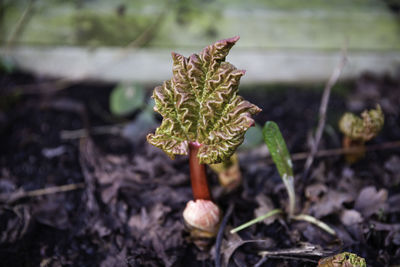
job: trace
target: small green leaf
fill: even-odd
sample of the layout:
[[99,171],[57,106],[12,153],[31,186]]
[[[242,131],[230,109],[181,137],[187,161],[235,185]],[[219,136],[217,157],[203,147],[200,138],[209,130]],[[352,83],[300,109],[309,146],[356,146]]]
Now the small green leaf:
[[279,129],[278,125],[275,122],[269,121],[264,124],[263,132],[264,140],[270,152],[272,158],[277,167],[279,173],[282,178],[285,179],[285,177],[293,177],[292,162],[285,142]]
[[141,85],[135,84],[120,84],[114,88],[111,94],[110,99],[110,109],[113,114],[119,116],[123,115],[127,115],[133,112],[142,106],[144,101],[144,89]]
[[240,149],[250,149],[258,147],[263,141],[263,134],[262,129],[260,125],[256,123],[254,126],[255,127],[250,127],[247,131],[245,135],[244,141],[240,147]]

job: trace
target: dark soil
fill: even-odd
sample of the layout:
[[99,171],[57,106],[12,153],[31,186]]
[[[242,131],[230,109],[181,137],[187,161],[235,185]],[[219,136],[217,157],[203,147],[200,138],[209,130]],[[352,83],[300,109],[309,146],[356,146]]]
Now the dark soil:
[[[186,156],[171,161],[162,151],[147,144],[144,134],[133,143],[117,134],[95,135],[73,139],[62,138],[63,131],[115,124],[134,119],[138,113],[124,119],[112,117],[108,110],[108,97],[114,84],[81,83],[54,90],[49,80],[35,77],[22,73],[0,75],[0,266],[214,266],[215,246],[208,252],[202,252],[189,242],[181,217],[185,205],[191,198],[188,166]],[[370,266],[386,266],[400,264],[400,149],[392,147],[368,152],[364,158],[351,166],[339,155],[316,159],[306,183],[302,179],[304,161],[294,161],[294,167],[298,191],[298,210],[320,219],[335,229],[339,237],[334,237],[307,223],[288,221],[284,218],[259,223],[234,235],[229,234],[229,229],[256,217],[255,212],[262,213],[272,208],[284,208],[287,202],[286,193],[275,167],[266,159],[267,152],[264,145],[251,150],[240,150],[239,155],[241,168],[244,179],[243,186],[234,193],[226,194],[221,190],[214,173],[208,170],[214,197],[224,211],[232,205],[233,211],[229,218],[220,252],[225,262],[233,266],[316,266],[320,257],[304,252],[305,245],[325,255],[349,251],[364,257]],[[356,81],[347,83],[348,93],[334,91],[330,99],[326,128],[319,149],[339,148],[342,137],[337,128],[337,121],[344,111],[359,112],[380,103],[385,114],[385,125],[380,135],[367,144],[377,146],[400,139],[400,82],[391,78],[364,75]],[[286,140],[291,153],[309,151],[309,137],[317,124],[321,90],[290,87],[284,88],[273,90],[243,90],[240,94],[264,110],[256,119],[261,126],[269,119],[277,122]],[[303,253],[292,252],[263,260],[258,254],[261,250],[278,251],[299,248]],[[63,192],[42,192],[35,196],[28,196],[28,191],[72,184],[70,190]],[[264,240],[244,244],[243,240]]]

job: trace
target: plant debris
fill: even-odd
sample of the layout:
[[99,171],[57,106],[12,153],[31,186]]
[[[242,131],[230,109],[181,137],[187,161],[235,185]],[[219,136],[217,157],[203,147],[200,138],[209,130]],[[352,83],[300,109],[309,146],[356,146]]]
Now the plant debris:
[[[112,133],[81,135],[79,139],[61,139],[61,132],[105,126],[121,122],[108,113],[109,96],[114,84],[79,83],[49,94],[39,88],[43,78],[17,73],[2,76],[1,84],[7,94],[16,86],[29,84],[40,89],[37,94],[26,94],[18,98],[10,105],[0,107],[0,260],[5,266],[213,266],[213,249],[209,252],[201,252],[188,241],[188,235],[183,229],[181,214],[185,205],[192,197],[186,156],[178,156],[173,162],[160,150],[146,143],[144,135],[133,144],[128,140]],[[302,197],[297,204],[302,213],[315,216],[333,227],[338,237],[332,236],[305,222],[294,221],[289,224],[279,217],[254,225],[234,235],[229,233],[231,228],[254,218],[254,214],[283,206],[288,198],[275,167],[267,164],[267,148],[261,146],[254,150],[242,150],[238,154],[244,184],[240,189],[229,193],[214,194],[215,200],[224,212],[234,202],[234,208],[225,228],[220,251],[223,267],[238,264],[245,266],[316,266],[320,258],[346,251],[360,255],[370,266],[387,266],[400,264],[400,178],[399,174],[400,152],[399,147],[368,151],[363,159],[349,166],[340,153],[315,158],[304,192],[295,192]],[[340,134],[337,125],[338,115],[348,111],[358,113],[379,103],[385,116],[385,123],[379,135],[369,142],[371,146],[400,141],[400,81],[367,74],[351,85],[350,97],[332,92],[326,123],[330,133],[323,136],[319,146],[321,150],[340,148]],[[278,122],[291,154],[307,151],[307,133],[316,124],[320,93],[294,88],[283,91],[266,92],[243,90],[243,97],[264,109],[255,121],[262,126],[268,119]],[[293,161],[294,173],[302,173],[303,162]],[[212,186],[218,189],[217,175],[208,170]],[[72,190],[59,190],[65,186],[81,185]],[[310,253],[299,253],[306,248],[312,248]],[[133,114],[128,118],[134,120],[140,114]],[[23,195],[9,201],[16,194]],[[6,97],[2,90],[0,98]]]

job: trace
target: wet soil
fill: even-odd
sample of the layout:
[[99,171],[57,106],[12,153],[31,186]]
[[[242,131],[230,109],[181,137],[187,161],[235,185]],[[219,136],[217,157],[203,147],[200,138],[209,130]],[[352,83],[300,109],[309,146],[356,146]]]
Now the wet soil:
[[[239,151],[240,166],[244,180],[242,186],[233,193],[225,193],[218,183],[216,174],[207,169],[215,200],[226,213],[228,206],[232,208],[225,231],[221,249],[201,252],[188,239],[181,215],[187,201],[191,199],[188,164],[185,156],[171,160],[162,151],[147,144],[144,135],[138,136],[133,143],[117,134],[95,134],[72,139],[63,137],[65,131],[114,125],[135,119],[138,112],[126,118],[113,117],[108,110],[108,98],[114,84],[84,82],[57,88],[51,80],[22,73],[0,75],[0,261],[2,266],[213,266],[216,253],[220,253],[224,264],[231,266],[316,266],[320,257],[344,251],[350,251],[364,257],[370,266],[388,266],[400,263],[400,149],[391,146],[369,152],[357,163],[349,165],[341,155],[316,158],[307,180],[303,180],[304,160],[294,161],[298,193],[297,211],[312,215],[333,227],[338,236],[329,235],[319,228],[304,222],[288,221],[284,216],[252,226],[234,235],[230,234],[229,230],[273,208],[286,208],[287,196],[279,175],[269,159],[265,144]],[[334,91],[330,99],[327,116],[327,124],[319,149],[340,148],[342,136],[337,129],[337,120],[346,111],[360,112],[379,103],[385,113],[385,125],[380,135],[367,144],[379,147],[386,143],[400,140],[400,82],[396,79],[365,74],[357,80],[346,83],[347,93]],[[240,95],[264,109],[255,119],[262,126],[268,119],[277,122],[292,154],[309,151],[310,137],[317,124],[321,90],[310,90],[304,87],[287,86],[272,90],[242,90]],[[262,251],[278,251],[278,257],[263,258],[258,254]],[[306,246],[321,255],[306,252]],[[36,190],[56,188],[56,192]],[[285,249],[299,249],[284,254]]]

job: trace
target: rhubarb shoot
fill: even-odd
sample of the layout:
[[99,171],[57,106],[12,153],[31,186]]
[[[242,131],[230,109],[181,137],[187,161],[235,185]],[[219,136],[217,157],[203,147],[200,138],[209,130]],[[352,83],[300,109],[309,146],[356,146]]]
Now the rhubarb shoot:
[[176,53],[172,53],[173,65],[173,77],[154,89],[153,96],[155,103],[154,110],[162,115],[163,119],[161,124],[156,130],[154,134],[148,134],[147,139],[149,143],[161,149],[172,158],[176,155],[189,155],[190,174],[194,201],[189,201],[184,211],[184,218],[194,242],[202,249],[206,248],[207,242],[204,243],[204,238],[212,238],[216,235],[220,219],[221,212],[216,204],[212,202],[205,171],[205,164],[213,164],[227,161],[243,141],[246,130],[255,124],[252,116],[261,111],[258,107],[245,100],[237,94],[241,76],[245,74],[245,70],[240,70],[224,60],[239,37],[234,37],[219,41],[203,49],[201,53],[192,55],[188,58]]

